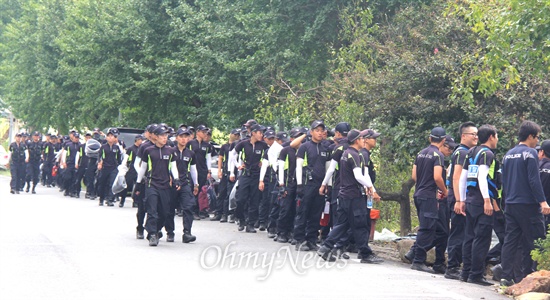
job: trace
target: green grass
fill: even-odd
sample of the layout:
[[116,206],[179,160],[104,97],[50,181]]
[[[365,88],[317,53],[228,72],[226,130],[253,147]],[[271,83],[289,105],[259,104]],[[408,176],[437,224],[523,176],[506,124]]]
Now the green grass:
[[0,169],[0,176],[6,176],[11,177],[10,171],[8,170]]

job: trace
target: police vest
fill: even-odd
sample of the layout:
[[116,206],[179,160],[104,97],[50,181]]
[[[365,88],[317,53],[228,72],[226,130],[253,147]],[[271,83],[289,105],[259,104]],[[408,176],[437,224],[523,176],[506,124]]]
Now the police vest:
[[[451,166],[447,175],[446,182],[446,184],[447,188],[451,187],[452,189],[452,180],[451,175],[454,174],[454,169],[455,165],[452,161],[451,163]],[[468,151],[469,149],[466,147],[462,145],[459,145],[458,147],[453,153],[451,157],[455,156],[456,155],[460,155],[459,152],[460,150],[464,150]]]
[[[500,199],[500,168],[498,162],[495,157],[489,168],[488,175],[486,179],[488,183],[488,190],[490,198],[495,199]],[[467,175],[467,187],[468,189],[477,187],[478,185],[479,159],[482,153],[484,153],[491,150],[487,147],[483,146],[477,153],[475,157],[471,157],[468,159],[469,163]]]

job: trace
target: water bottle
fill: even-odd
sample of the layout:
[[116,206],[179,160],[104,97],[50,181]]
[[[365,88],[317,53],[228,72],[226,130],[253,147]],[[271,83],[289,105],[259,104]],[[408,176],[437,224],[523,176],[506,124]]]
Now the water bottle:
[[325,206],[323,212],[321,216],[320,223],[321,226],[327,226],[329,225],[330,217],[330,201],[326,201],[325,204]]
[[373,207],[373,199],[372,195],[368,195],[367,198],[367,207],[368,209],[372,209]]

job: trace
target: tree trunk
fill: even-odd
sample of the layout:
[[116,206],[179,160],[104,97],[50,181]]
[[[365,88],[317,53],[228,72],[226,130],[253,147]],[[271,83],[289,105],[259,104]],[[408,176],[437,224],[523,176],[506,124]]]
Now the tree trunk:
[[397,201],[400,205],[400,235],[404,236],[411,232],[411,207],[409,195],[411,190],[415,183],[411,177],[410,179],[402,183],[401,187],[401,191],[398,193],[389,193],[382,191],[377,191],[383,201]]

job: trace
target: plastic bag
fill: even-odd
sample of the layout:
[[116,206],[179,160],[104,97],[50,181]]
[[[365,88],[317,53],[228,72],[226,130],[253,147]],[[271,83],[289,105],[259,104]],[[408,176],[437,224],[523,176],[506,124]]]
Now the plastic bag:
[[121,172],[119,172],[113,183],[112,187],[112,191],[115,195],[123,191],[127,188],[127,182],[126,184],[125,174],[124,174]]
[[236,201],[236,194],[238,186],[238,181],[233,187],[229,196],[229,210],[233,210],[236,209],[237,204]]

